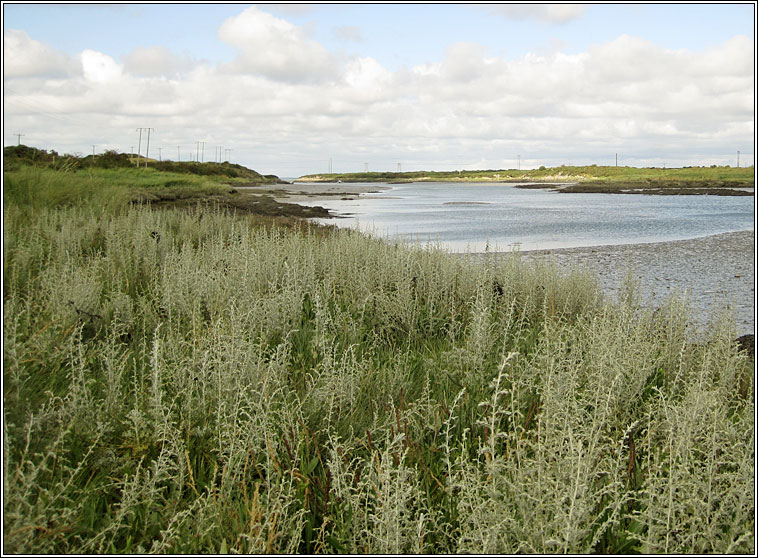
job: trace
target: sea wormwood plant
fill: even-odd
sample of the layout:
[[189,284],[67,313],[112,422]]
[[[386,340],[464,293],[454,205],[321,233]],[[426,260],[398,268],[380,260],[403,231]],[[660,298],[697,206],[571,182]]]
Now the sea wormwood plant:
[[115,211],[87,207],[22,207],[15,202],[4,207],[4,551],[22,553],[228,553],[689,552],[754,553],[753,408],[750,358],[733,348],[734,329],[728,319],[715,323],[706,343],[691,343],[684,305],[674,300],[655,313],[640,309],[633,292],[618,304],[604,301],[594,280],[580,272],[566,274],[551,264],[528,265],[516,255],[471,263],[434,249],[413,249],[354,234],[262,226],[256,221],[210,210],[154,211],[141,206]]

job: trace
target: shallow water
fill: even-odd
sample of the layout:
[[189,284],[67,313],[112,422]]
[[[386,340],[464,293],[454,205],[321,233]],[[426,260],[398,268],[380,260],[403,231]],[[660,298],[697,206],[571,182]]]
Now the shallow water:
[[324,221],[343,227],[352,227],[384,237],[425,244],[430,242],[454,252],[529,250],[656,242],[690,239],[728,232],[752,229],[754,224],[754,198],[721,196],[656,196],[633,194],[567,194],[541,189],[520,189],[508,184],[434,183],[391,185],[386,190],[349,199],[313,200],[310,204],[326,207],[343,218]]

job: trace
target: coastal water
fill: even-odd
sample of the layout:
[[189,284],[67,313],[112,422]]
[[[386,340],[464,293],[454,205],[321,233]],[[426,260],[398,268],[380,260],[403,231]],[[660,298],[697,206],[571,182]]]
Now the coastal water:
[[[721,233],[754,229],[754,197],[617,194],[568,194],[542,189],[520,189],[508,184],[432,183],[412,183],[397,185],[380,185],[388,189],[347,199],[320,200],[311,202],[329,209],[342,218],[327,221],[341,227],[353,227],[382,237],[424,244],[431,243],[455,252],[529,250],[671,241],[702,237]],[[353,185],[345,184],[345,192]]]

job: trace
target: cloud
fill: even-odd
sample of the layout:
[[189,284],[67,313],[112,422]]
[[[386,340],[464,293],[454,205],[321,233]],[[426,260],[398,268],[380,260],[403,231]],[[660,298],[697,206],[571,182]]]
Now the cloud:
[[238,57],[226,67],[230,72],[259,74],[273,79],[290,82],[319,81],[334,76],[335,59],[323,46],[307,37],[303,30],[283,19],[277,18],[252,6],[233,18],[226,19],[218,31],[219,38],[239,51]]
[[65,54],[57,52],[40,42],[30,38],[27,33],[21,30],[9,29],[4,32],[3,67],[4,76],[8,78],[37,76],[46,77],[59,77],[67,75],[75,71],[76,66],[72,59]]
[[180,72],[190,70],[192,62],[188,57],[180,58],[175,55],[166,47],[159,45],[148,47],[137,47],[123,58],[124,69],[131,74],[142,76],[174,76]]
[[[258,170],[286,176],[305,174],[332,155],[357,161],[351,170],[362,170],[366,160],[377,170],[379,156],[394,164],[403,160],[403,169],[463,167],[462,162],[500,169],[521,154],[523,161],[543,157],[541,164],[582,162],[610,150],[657,154],[685,152],[692,144],[705,151],[718,151],[724,145],[752,145],[754,88],[753,41],[740,35],[704,51],[672,50],[629,34],[592,46],[584,53],[566,54],[557,49],[542,49],[517,58],[495,56],[474,42],[452,43],[438,61],[391,72],[372,56],[337,56],[309,37],[302,28],[252,7],[223,23],[218,36],[239,50],[232,63],[215,65],[178,57],[163,45],[133,49],[118,61],[95,50],[83,50],[74,69],[53,76],[53,50],[23,34],[6,32],[6,48],[39,53],[6,64],[6,123],[31,137],[38,136],[68,138],[74,133],[59,120],[75,116],[85,146],[126,137],[116,148],[127,150],[135,127],[153,126],[155,146],[164,146],[164,154],[193,151],[198,140],[207,141],[206,154],[221,144],[234,149],[233,159]],[[45,148],[75,149],[55,141]]]
[[335,37],[339,40],[347,42],[359,42],[364,41],[359,27],[351,26],[341,26],[334,28],[333,33]]
[[576,19],[582,17],[585,11],[585,6],[580,4],[496,4],[494,5],[485,5],[487,9],[508,19],[524,20],[525,19],[533,19],[547,23],[554,24],[564,24]]
[[116,80],[120,78],[122,74],[122,66],[118,64],[108,55],[92,50],[84,50],[80,56],[84,76],[87,80],[98,83],[103,83]]

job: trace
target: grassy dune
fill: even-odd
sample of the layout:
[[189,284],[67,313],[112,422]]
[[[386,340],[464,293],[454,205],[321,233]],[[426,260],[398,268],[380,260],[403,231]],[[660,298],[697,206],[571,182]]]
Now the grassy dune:
[[[708,331],[709,343],[691,345],[687,308],[675,298],[654,312],[643,309],[632,281],[620,301],[605,301],[595,278],[580,272],[563,273],[548,263],[527,264],[514,257],[467,264],[440,251],[397,246],[365,236],[204,206],[161,210],[134,203],[134,191],[157,189],[130,176],[69,174],[63,177],[31,170],[6,174],[3,269],[4,341],[4,551],[11,553],[589,553],[754,553],[754,422],[753,361],[734,346],[734,324],[727,314]],[[211,187],[185,183],[181,192]]]

